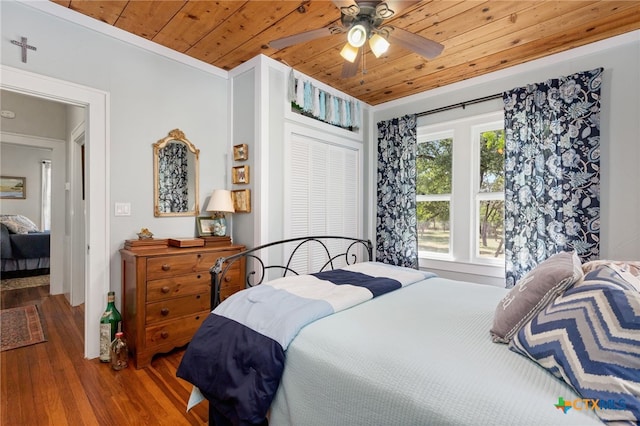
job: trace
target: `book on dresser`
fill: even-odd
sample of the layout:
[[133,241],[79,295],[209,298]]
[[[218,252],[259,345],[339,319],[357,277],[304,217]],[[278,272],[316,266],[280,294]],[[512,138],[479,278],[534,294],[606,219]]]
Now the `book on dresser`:
[[[167,245],[154,247],[125,245],[120,251],[122,267],[122,306],[123,328],[136,368],[142,368],[149,365],[154,355],[167,352],[187,344],[211,310],[211,277],[209,270],[216,262],[218,258],[231,256],[244,250],[245,246],[229,244],[225,246],[214,245],[210,246],[205,245],[186,247]],[[220,294],[223,299],[240,290],[245,289],[245,262],[236,262],[232,265],[230,278],[225,282]]]

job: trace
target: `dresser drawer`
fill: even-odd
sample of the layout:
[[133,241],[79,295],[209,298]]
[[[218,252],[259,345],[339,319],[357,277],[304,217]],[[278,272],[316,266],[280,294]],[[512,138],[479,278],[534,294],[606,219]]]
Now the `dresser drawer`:
[[154,326],[146,327],[145,332],[145,347],[149,348],[175,342],[176,344],[180,343],[185,344],[191,339],[204,320],[211,312],[207,310],[169,322],[164,322]]
[[233,265],[229,270],[225,276],[224,282],[221,283],[220,288],[220,301],[224,300],[231,295],[236,292],[244,289],[245,285],[244,281],[241,276],[239,265]]
[[146,324],[150,324],[161,321],[169,320],[173,320],[183,316],[201,312],[209,309],[210,305],[209,292],[165,300],[157,302],[149,303],[146,306],[145,320]]
[[211,274],[207,271],[205,272],[199,272],[182,275],[169,278],[148,281],[147,287],[146,302],[152,302],[177,297],[196,294],[209,293],[211,285]]
[[238,252],[234,250],[227,250],[223,251],[213,252],[192,253],[168,256],[155,257],[147,259],[147,279],[151,280],[171,277],[176,275],[202,271],[208,273],[209,269],[214,266],[218,258],[230,256]]

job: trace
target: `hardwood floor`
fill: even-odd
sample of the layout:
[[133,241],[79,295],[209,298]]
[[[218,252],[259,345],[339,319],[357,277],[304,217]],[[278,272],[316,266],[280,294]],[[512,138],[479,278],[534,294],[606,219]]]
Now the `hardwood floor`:
[[186,414],[186,406],[192,386],[174,375],[185,349],[176,350],[169,354],[156,356],[148,368],[137,370],[131,365],[125,370],[115,371],[97,359],[88,360],[83,358],[84,306],[70,307],[63,295],[49,296],[47,286],[5,291],[1,293],[1,309],[32,304],[37,304],[48,342],[6,351],[0,353],[0,376],[1,388],[0,422],[3,426],[16,425],[201,425],[207,424],[208,405],[205,401]]

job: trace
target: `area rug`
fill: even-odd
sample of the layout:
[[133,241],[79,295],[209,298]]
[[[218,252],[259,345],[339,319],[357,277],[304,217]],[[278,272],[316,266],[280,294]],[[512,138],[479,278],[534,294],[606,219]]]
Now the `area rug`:
[[35,344],[47,341],[46,340],[37,307],[34,305],[14,308],[4,310],[0,310],[0,351],[4,351]]
[[33,287],[41,286],[50,284],[50,275],[42,275],[16,278],[0,279],[0,291],[11,290]]

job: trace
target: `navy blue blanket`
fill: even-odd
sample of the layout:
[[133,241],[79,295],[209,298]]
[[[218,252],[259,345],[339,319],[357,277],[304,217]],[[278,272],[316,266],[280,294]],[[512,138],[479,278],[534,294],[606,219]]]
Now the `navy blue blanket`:
[[48,231],[44,232],[37,232],[25,234],[19,234],[11,233],[4,224],[0,224],[1,231],[0,238],[0,252],[3,259],[29,259],[46,258],[50,257],[50,234]]

